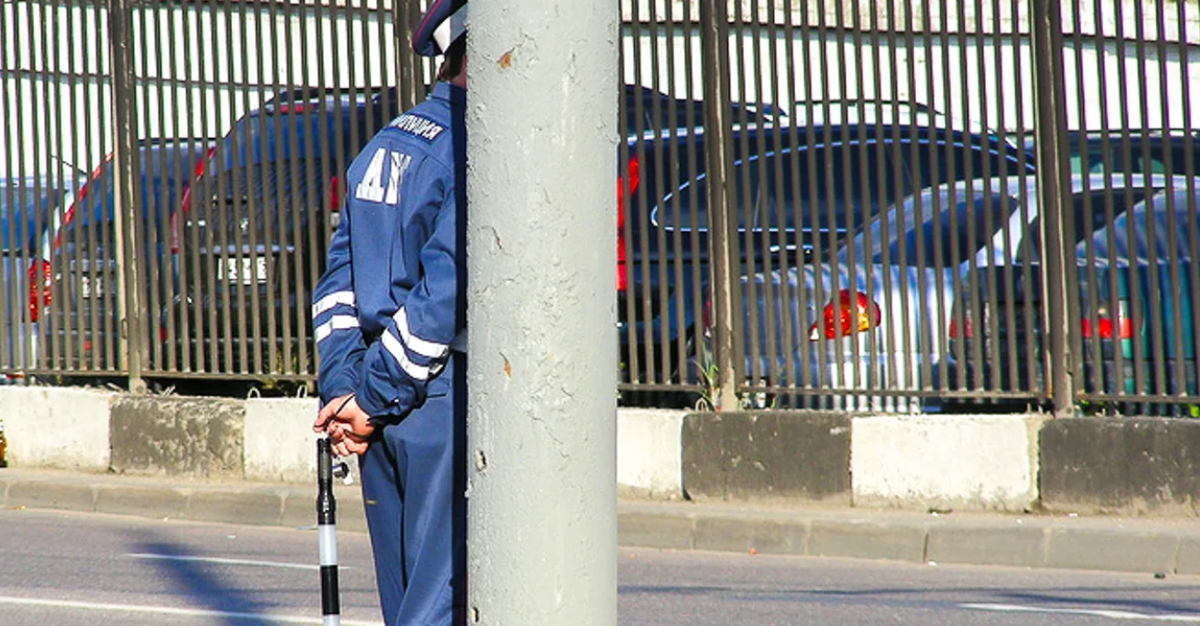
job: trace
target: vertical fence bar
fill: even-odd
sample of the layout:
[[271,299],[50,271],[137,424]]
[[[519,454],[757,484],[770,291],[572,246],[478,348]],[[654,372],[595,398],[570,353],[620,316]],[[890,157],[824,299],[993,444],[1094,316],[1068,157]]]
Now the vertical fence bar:
[[[652,382],[660,384],[669,384],[672,374],[672,362],[670,308],[670,292],[668,279],[669,261],[663,257],[668,251],[666,228],[654,228],[650,235],[655,238],[655,249],[658,257],[653,268],[659,289],[651,294],[653,301],[647,312],[656,310],[666,323],[660,331],[655,349],[658,358],[654,364],[657,375]],[[657,0],[645,0],[648,8],[650,26],[648,30],[649,62],[650,77],[649,84],[655,95],[649,104],[649,111],[652,122],[650,126],[659,138],[675,121],[666,117],[661,98],[657,95],[665,92],[660,79],[661,69],[660,65],[659,36],[662,26],[659,15],[659,4]],[[657,199],[664,195],[667,179],[661,165],[652,169],[653,189],[659,190],[654,198],[647,198],[641,194],[647,205],[658,205]],[[647,220],[640,223],[644,226],[651,221]]]
[[[226,279],[236,280],[237,308],[232,312],[236,325],[237,344],[229,347],[238,354],[237,373],[248,374],[275,370],[277,355],[273,347],[279,324],[272,306],[263,311],[256,278],[260,240],[262,247],[261,257],[265,267],[268,289],[278,275],[276,268],[272,268],[275,220],[294,203],[294,197],[283,186],[283,153],[267,143],[270,137],[280,138],[283,132],[280,106],[295,106],[293,96],[282,91],[278,82],[279,51],[276,46],[274,23],[275,5],[252,4],[245,12],[241,47],[243,58],[252,57],[253,63],[244,60],[245,80],[257,88],[257,103],[247,105],[243,118],[254,108],[259,109],[259,145],[251,148],[247,158],[245,189],[240,210],[233,215],[246,220],[246,227],[231,223],[234,271],[226,271]],[[271,41],[266,51],[256,54],[252,52],[256,41]],[[276,106],[272,113],[266,109],[268,102]],[[256,152],[262,155],[256,163],[251,155]]]
[[[1196,315],[1195,307],[1200,305],[1200,266],[1195,261],[1200,252],[1200,208],[1196,202],[1196,183],[1195,140],[1191,117],[1192,112],[1190,71],[1191,45],[1188,39],[1188,25],[1187,3],[1177,2],[1177,21],[1179,25],[1179,41],[1180,77],[1183,93],[1187,94],[1182,101],[1183,147],[1184,174],[1187,178],[1186,190],[1188,223],[1187,228],[1190,257],[1192,261],[1189,265],[1190,297],[1193,308],[1192,315]],[[1193,321],[1192,343],[1194,371],[1190,373],[1196,382],[1196,387],[1188,388],[1188,394],[1192,396],[1200,395],[1200,332],[1196,332]],[[1186,383],[1188,373],[1182,378]]]
[[[4,251],[1,268],[5,270],[8,278],[0,290],[6,304],[0,324],[0,372],[17,376],[22,376],[22,342],[19,338],[24,330],[23,320],[27,319],[20,283],[21,272],[25,271],[23,260],[23,246],[16,245],[22,240],[20,229],[10,227],[0,242],[0,246]],[[11,34],[16,8],[15,4],[1,4],[0,9],[0,83],[3,87],[3,92],[0,96],[0,105],[6,111],[16,110],[14,104],[9,97],[15,95],[11,85],[19,79],[9,68],[15,64],[10,53]],[[6,174],[9,178],[0,189],[0,216],[6,224],[16,224],[16,204],[21,197],[20,188],[12,174],[17,169],[15,162],[5,159]],[[0,121],[0,145],[6,155],[19,154],[10,129],[14,119],[11,115]]]
[[[246,245],[249,267],[243,267],[248,277],[243,277],[242,283],[250,282],[249,292],[252,311],[265,311],[266,329],[252,319],[249,334],[266,352],[265,359],[255,359],[251,367],[253,373],[273,375],[283,372],[281,363],[286,363],[287,346],[291,333],[291,315],[302,307],[287,307],[290,295],[288,239],[286,225],[288,216],[297,217],[303,209],[300,202],[306,200],[298,190],[299,184],[295,152],[283,153],[277,146],[263,146],[264,152],[271,150],[275,152],[270,172],[263,171],[263,192],[256,206],[251,205],[249,239]],[[289,61],[287,50],[281,47],[278,24],[279,4],[270,3],[256,11],[256,22],[259,35],[271,43],[270,65],[266,68],[260,63],[258,81],[269,88],[276,99],[283,93],[295,105],[298,100],[302,107],[307,95],[294,92],[287,82],[284,68]],[[302,117],[303,113],[295,109],[287,116],[277,108],[270,117],[277,138],[297,127],[291,117]],[[261,261],[265,267],[265,291],[260,292],[258,280],[258,265]],[[272,181],[276,194],[270,195],[268,181]],[[254,226],[260,218],[262,225],[261,235]],[[275,284],[279,286],[278,297],[273,293]],[[279,298],[277,311],[275,297]]]
[[[1161,393],[1181,396],[1188,394],[1183,364],[1185,357],[1184,349],[1185,339],[1181,336],[1183,327],[1182,297],[1185,292],[1180,269],[1180,254],[1188,252],[1178,246],[1181,239],[1177,234],[1177,229],[1183,226],[1177,222],[1177,194],[1173,191],[1166,194],[1165,203],[1166,217],[1164,234],[1167,238],[1168,260],[1167,293],[1171,294],[1171,307],[1161,318],[1174,332],[1166,341],[1160,360],[1166,360],[1170,368],[1164,368],[1166,377]],[[1154,5],[1156,36],[1155,54],[1158,60],[1157,75],[1161,91],[1165,92],[1169,81],[1166,13],[1163,0],[1155,0]],[[1177,166],[1174,153],[1175,133],[1171,122],[1173,118],[1168,98],[1160,97],[1160,109],[1163,138],[1162,163],[1165,176],[1175,177]],[[1152,211],[1148,211],[1149,226],[1157,228]],[[1186,29],[1186,24],[1179,24],[1180,32]],[[1185,92],[1184,99],[1191,96]],[[1176,413],[1173,406],[1170,413]],[[1188,254],[1189,259],[1195,255]]]
[[[848,252],[851,257],[863,259],[863,282],[868,294],[879,293],[872,301],[887,300],[887,291],[875,292],[878,265],[874,260],[876,251],[869,236],[861,237],[863,249],[856,252],[853,246],[859,228],[866,229],[877,216],[886,222],[888,206],[881,199],[888,196],[874,188],[878,176],[883,174],[881,167],[886,160],[881,158],[878,134],[883,120],[879,114],[879,90],[873,87],[868,95],[866,76],[868,71],[878,79],[879,73],[877,60],[879,42],[874,32],[875,4],[874,0],[868,3],[856,3],[849,6],[852,13],[850,29],[854,56],[854,98],[860,121],[857,127],[856,149],[858,180],[852,181],[858,188],[858,204],[860,215],[848,227]],[[869,391],[882,392],[886,373],[880,358],[879,334],[876,326],[867,332],[865,346],[859,347],[859,341],[854,346],[866,354],[856,354],[856,368],[862,368],[861,374],[856,374],[861,386]],[[865,8],[873,13],[868,17],[872,27],[869,36],[870,44],[864,43],[864,29],[862,13]],[[874,407],[881,396],[863,396],[864,404],[859,408],[868,409]],[[863,48],[869,44],[875,54],[868,69]],[[871,137],[867,135],[866,119],[876,119]],[[856,168],[847,169],[847,179]],[[881,273],[886,275],[888,269],[884,265]]]
[[[35,14],[38,30],[31,33],[32,63],[30,68],[33,85],[34,106],[44,111],[51,101],[50,87],[52,80],[49,71],[49,53],[48,40],[50,36],[48,24],[51,9],[44,5],[31,5],[31,26],[35,23],[33,18]],[[27,187],[37,197],[41,197],[47,190],[51,146],[50,142],[49,119],[46,125],[34,125],[32,153],[34,157],[33,176]],[[54,337],[56,322],[54,313],[60,308],[59,303],[51,301],[42,324],[49,328],[48,337]],[[50,356],[49,363],[53,368],[61,365],[60,352],[61,342],[50,340],[45,344]],[[48,216],[38,210],[33,221],[34,232],[42,232],[49,223]],[[43,248],[38,251],[39,258],[44,258],[51,252]]]
[[[644,135],[653,129],[647,127],[643,98],[632,98],[632,110],[625,113],[633,116],[636,140],[621,165],[627,187],[623,192],[626,206],[626,245],[636,246],[635,263],[629,263],[626,287],[630,382],[652,384],[655,378],[654,357],[655,347],[652,331],[652,319],[645,319],[651,315],[649,265],[647,252],[649,245],[647,194],[637,194],[633,181],[633,172],[630,167],[632,158],[640,164],[646,161]],[[643,65],[641,2],[631,4],[630,22],[632,49],[632,74],[630,83],[634,89],[640,89],[645,82],[642,69]],[[634,224],[638,225],[636,242],[632,237]]]
[[[634,224],[643,225],[644,199],[636,198],[641,174],[640,164],[644,158],[644,136],[650,129],[646,127],[643,97],[618,98],[619,121],[625,131],[618,145],[619,200],[618,205],[618,243],[625,260],[624,266],[617,267],[624,272],[616,281],[624,286],[622,296],[618,298],[619,306],[624,306],[618,317],[624,319],[624,326],[619,332],[623,341],[621,381],[627,383],[633,389],[647,382],[643,374],[643,363],[641,313],[645,308],[640,302],[639,277],[643,272],[646,233],[643,227],[635,234]],[[615,87],[620,88],[625,85],[635,93],[642,88],[642,27],[639,3],[633,3],[628,13],[622,12],[621,25],[623,36],[620,47],[620,79]]]
[[169,5],[162,15],[160,23],[165,32],[164,49],[159,50],[169,74],[164,81],[169,91],[169,110],[165,112],[165,118],[175,136],[183,139],[187,146],[169,175],[173,177],[173,192],[167,199],[161,215],[163,239],[159,256],[165,275],[162,286],[161,307],[155,314],[159,319],[160,329],[156,338],[152,333],[151,339],[162,343],[162,361],[154,364],[154,368],[172,376],[185,368],[183,357],[187,335],[181,332],[178,308],[183,301],[186,290],[181,280],[182,265],[179,260],[181,245],[179,235],[187,217],[184,213],[183,200],[189,193],[198,168],[203,166],[210,144],[211,133],[193,127],[190,111],[192,104],[192,83],[191,66],[187,63],[188,29],[192,7]]
[[[771,85],[770,97],[761,99],[775,104],[776,110],[771,112],[772,120],[768,122],[765,113],[759,117],[758,123],[761,128],[770,128],[772,137],[768,149],[774,156],[770,173],[771,186],[760,191],[769,199],[765,206],[775,208],[768,212],[762,238],[765,258],[776,260],[778,281],[773,280],[769,265],[764,265],[764,289],[770,290],[764,309],[767,329],[765,357],[769,366],[769,382],[773,387],[784,389],[795,387],[795,370],[792,355],[795,336],[791,328],[793,297],[789,284],[792,268],[789,257],[788,224],[788,213],[786,205],[784,162],[794,158],[794,151],[784,141],[785,136],[779,130],[779,126],[787,122],[780,117],[785,93],[780,84],[780,30],[776,0],[771,0],[766,7],[767,64]],[[790,38],[784,38],[789,51],[793,43]],[[784,18],[790,23],[790,13]],[[791,98],[791,91],[785,94]]]
[[[197,163],[187,162],[181,173],[183,177],[178,202],[173,208],[176,217],[171,222],[172,261],[175,265],[172,297],[166,301],[167,311],[169,364],[172,372],[186,372],[192,369],[190,321],[188,317],[188,268],[186,260],[186,244],[181,236],[190,216],[184,212],[191,207],[184,207],[182,184],[186,184],[189,202],[200,201],[199,190],[194,188]],[[195,9],[187,7],[181,9],[178,29],[172,29],[173,37],[168,57],[171,67],[180,74],[175,79],[176,102],[183,105],[175,109],[175,122],[186,137],[206,139],[197,156],[201,169],[208,163],[208,140],[212,134],[208,131],[202,117],[196,122],[200,109],[194,94],[199,83],[193,78],[192,49],[191,42],[196,40],[191,33]]]
[[[708,315],[704,312],[711,302],[712,285],[708,282],[707,269],[699,263],[691,262],[690,284],[694,286],[692,297],[693,307],[705,327],[695,332],[693,340],[693,358],[697,360],[703,376],[708,374],[707,357],[700,356],[709,354],[707,321]],[[685,118],[688,127],[687,140],[684,148],[687,180],[696,181],[704,154],[702,148],[704,139],[698,136],[697,129],[707,123],[702,110],[697,112],[694,107],[687,107]],[[689,99],[695,99],[697,88],[694,73],[696,65],[692,44],[696,37],[698,22],[691,3],[683,3],[683,21],[686,43],[683,66],[685,74],[684,92]],[[701,230],[708,225],[700,223],[699,200],[704,190],[698,190],[696,184],[689,184],[687,190],[688,222],[688,233],[693,259],[708,251],[701,246],[707,246],[707,241],[701,239]],[[704,393],[709,391],[706,386]]]
[[137,120],[136,111],[132,105],[135,92],[132,49],[134,42],[132,0],[109,0],[109,49],[112,68],[115,145],[113,166],[115,171],[114,210],[118,288],[118,317],[122,321],[119,336],[120,353],[119,358],[127,374],[129,389],[132,393],[143,393],[146,386],[141,374],[144,361],[142,335],[142,281],[139,220],[140,204],[136,201],[134,192]]
[[[732,185],[731,226],[733,252],[730,277],[733,288],[740,286],[743,278],[747,278],[743,297],[753,304],[758,298],[758,290],[754,276],[757,259],[754,242],[754,231],[757,226],[755,199],[755,191],[760,188],[763,159],[761,148],[761,133],[754,133],[757,138],[752,144],[747,128],[752,124],[746,107],[753,102],[748,95],[755,86],[747,76],[747,65],[757,66],[757,51],[747,51],[747,37],[752,30],[742,2],[735,2],[733,8],[733,32],[730,68],[731,94],[735,89],[742,104],[736,113],[730,112],[736,128],[731,135],[734,144],[733,153]],[[737,362],[747,364],[746,371],[735,382],[740,391],[751,377],[757,379],[761,374],[756,341],[751,341],[740,355],[737,346],[741,337],[735,334],[732,338]],[[735,298],[732,308],[734,318],[747,329],[751,338],[758,338],[759,325],[756,307],[745,307],[742,298]],[[727,101],[721,101],[721,106],[732,103],[732,97]]]
[[[1147,209],[1143,211],[1148,253],[1152,256],[1147,263],[1146,291],[1150,294],[1162,294],[1162,278],[1159,273],[1159,265],[1152,252],[1158,249],[1157,234],[1154,222],[1152,172],[1150,146],[1152,135],[1151,127],[1149,94],[1151,73],[1148,66],[1147,53],[1147,38],[1145,2],[1134,2],[1135,33],[1135,56],[1137,64],[1137,96],[1141,120],[1140,131],[1139,169],[1143,174],[1141,194]],[[1136,365],[1139,369],[1146,368],[1151,378],[1147,390],[1158,395],[1167,394],[1165,369],[1166,351],[1162,325],[1166,318],[1163,312],[1161,299],[1152,295],[1147,303],[1146,324],[1150,331],[1148,351],[1149,363]],[[1130,213],[1126,219],[1131,228],[1135,228],[1138,220]],[[1131,261],[1133,271],[1137,272],[1137,263],[1135,259]]]
[[[779,159],[775,170],[777,178],[776,194],[779,206],[778,218],[783,222],[777,239],[780,250],[780,297],[783,304],[778,315],[783,329],[783,343],[780,356],[784,359],[784,384],[791,389],[798,389],[808,384],[802,373],[807,368],[803,361],[796,363],[807,353],[804,349],[807,302],[806,290],[798,284],[794,294],[790,293],[790,276],[795,275],[798,281],[804,276],[804,250],[808,244],[804,239],[802,206],[797,169],[797,124],[781,119],[777,123],[786,125],[786,132],[776,132],[776,152],[788,154],[788,159]],[[782,74],[784,83],[782,90],[777,90],[775,98],[776,116],[795,116],[797,99],[795,58],[797,44],[793,0],[783,0],[783,25],[774,24],[772,43],[778,42],[781,31],[784,44]],[[773,80],[779,85],[781,73],[778,52],[772,49]],[[797,396],[793,394],[785,406],[796,406]],[[790,235],[785,225],[790,221],[793,226]],[[792,198],[791,207],[784,202],[784,198]],[[800,45],[806,46],[808,42],[801,41]]]
[[[29,83],[28,89],[19,83],[17,90],[17,102],[22,104],[27,97],[32,105],[37,107],[38,59],[35,51],[36,36],[41,30],[35,22],[35,5],[26,4],[24,24],[19,24],[14,44],[17,50],[25,52],[20,77]],[[17,168],[20,192],[24,193],[31,192],[36,195],[39,185],[26,182],[37,175],[41,161],[40,155],[42,144],[36,127],[26,131],[23,121],[18,121],[17,142],[19,148],[13,153],[23,155],[27,150],[32,158],[32,171],[27,168],[28,158],[22,158]],[[51,362],[46,355],[49,334],[45,330],[50,325],[48,319],[53,313],[52,308],[44,306],[40,288],[35,290],[30,309],[41,310],[32,343],[31,354],[36,368],[46,367]],[[43,254],[42,242],[34,242],[28,253],[30,263],[40,264]],[[40,215],[35,215],[32,225],[35,234],[45,227],[45,219]],[[43,277],[42,273],[36,269],[27,279],[34,285]],[[27,266],[23,258],[22,267]]]
[[[669,221],[676,227],[670,230],[670,250],[673,260],[668,267],[674,287],[669,295],[671,300],[670,306],[665,310],[669,320],[676,319],[674,345],[670,351],[672,368],[668,372],[666,384],[679,385],[686,383],[689,339],[698,340],[697,331],[700,325],[699,319],[694,314],[690,324],[681,312],[689,310],[688,294],[686,288],[685,267],[687,263],[683,243],[685,235],[683,228],[683,209],[679,201],[671,204]],[[692,132],[692,122],[684,121],[691,107],[686,105],[681,108],[678,103],[688,103],[694,100],[689,93],[679,94],[676,77],[679,65],[676,61],[677,26],[672,2],[664,2],[662,19],[658,23],[664,40],[666,85],[661,90],[670,97],[667,101],[666,124],[676,137],[681,130],[689,138]],[[681,146],[673,152],[676,165],[665,172],[667,186],[674,194],[686,182],[692,171],[680,166],[686,156],[686,147]],[[699,313],[699,308],[689,308],[695,313]]]
[[[887,65],[887,88],[876,71],[876,88],[881,113],[886,102],[893,118],[898,117],[900,102],[899,94],[901,71],[899,67],[897,34],[900,29],[897,24],[895,0],[884,0],[886,4],[886,25],[880,28],[886,31]],[[891,198],[905,198],[909,186],[904,183],[911,177],[911,169],[905,167],[898,124],[880,125],[876,129],[877,153],[881,164],[889,170],[892,183]],[[898,372],[902,365],[901,354],[907,354],[909,339],[906,329],[907,311],[903,298],[897,308],[894,298],[884,298],[882,314],[885,321],[883,343],[888,357],[879,360],[880,365],[892,373]],[[880,265],[888,269],[897,263],[890,246],[893,224],[885,215],[880,221]],[[884,293],[891,293],[897,284],[891,271],[884,271],[882,285]],[[873,24],[879,24],[877,1],[873,0]],[[893,374],[886,382],[888,389],[899,388]],[[897,229],[903,228],[898,219],[893,226]],[[903,237],[899,241],[903,251]]]
[[737,408],[737,385],[741,378],[733,349],[735,328],[735,293],[731,270],[735,260],[731,241],[736,223],[732,228],[729,220],[727,184],[731,164],[728,152],[728,139],[731,129],[728,111],[719,104],[730,102],[728,67],[728,18],[726,2],[700,2],[701,41],[704,84],[704,100],[710,105],[705,108],[706,168],[708,184],[706,190],[712,253],[715,348],[719,388],[714,399],[721,410],[732,410]]
[[1051,0],[1033,0],[1031,23],[1037,96],[1035,100],[1038,192],[1044,243],[1042,247],[1046,279],[1044,288],[1049,309],[1047,319],[1050,341],[1052,394],[1055,414],[1059,417],[1069,416],[1073,410],[1074,396],[1072,374],[1074,370],[1068,344],[1068,282],[1065,271],[1063,208],[1065,204],[1062,170],[1065,123],[1063,116],[1065,98],[1062,77],[1062,32],[1059,5]]
[[[310,185],[320,181],[325,192],[314,199],[318,207],[302,226],[298,221],[293,224],[293,237],[297,253],[294,278],[298,286],[313,287],[319,279],[319,272],[326,251],[323,236],[340,206],[340,185],[343,177],[322,174],[318,158],[311,155],[303,163],[303,177]],[[294,13],[288,13],[289,30],[287,35],[289,67],[289,85],[313,98],[315,91],[310,83],[310,51],[315,51],[317,56],[323,55],[322,47],[309,47],[310,17],[308,5],[300,4],[293,8]],[[295,302],[296,316],[296,366],[288,371],[311,377],[315,372],[311,348],[315,350],[315,342],[310,347],[311,312],[309,290],[299,289]],[[306,128],[312,124],[316,112],[306,108],[301,118]],[[311,149],[319,150],[320,139]],[[294,61],[299,56],[298,66]],[[319,20],[319,10],[315,14]]]

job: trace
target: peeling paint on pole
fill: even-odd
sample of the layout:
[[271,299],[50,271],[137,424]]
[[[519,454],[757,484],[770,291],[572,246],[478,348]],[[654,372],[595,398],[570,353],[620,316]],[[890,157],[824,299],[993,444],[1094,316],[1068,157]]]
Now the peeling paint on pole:
[[468,324],[470,328],[468,438],[468,622],[483,624],[616,624],[616,340],[615,273],[616,261],[617,5],[559,0],[471,0],[468,47]]

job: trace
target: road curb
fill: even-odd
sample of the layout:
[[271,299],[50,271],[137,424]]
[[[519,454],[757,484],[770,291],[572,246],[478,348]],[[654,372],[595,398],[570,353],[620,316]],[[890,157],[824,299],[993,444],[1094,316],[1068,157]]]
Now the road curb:
[[[891,560],[913,563],[982,565],[1186,574],[1200,574],[1200,529],[1189,519],[1166,520],[979,513],[926,514],[903,510],[808,507],[792,503],[744,504],[621,500],[618,504],[618,544],[632,548]],[[6,469],[0,471],[0,505],[139,516],[150,518],[307,528],[315,524],[315,485],[253,483],[245,481],[212,482],[174,478]],[[339,532],[367,532],[359,486],[335,484]]]

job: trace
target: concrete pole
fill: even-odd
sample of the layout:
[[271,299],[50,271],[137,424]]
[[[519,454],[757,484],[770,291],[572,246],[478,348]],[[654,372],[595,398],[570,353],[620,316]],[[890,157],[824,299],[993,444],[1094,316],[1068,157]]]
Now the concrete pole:
[[468,624],[523,626],[535,624],[616,625],[616,392],[618,363],[615,313],[617,148],[617,3],[570,0],[471,0],[468,21],[468,324],[469,328],[468,491]]

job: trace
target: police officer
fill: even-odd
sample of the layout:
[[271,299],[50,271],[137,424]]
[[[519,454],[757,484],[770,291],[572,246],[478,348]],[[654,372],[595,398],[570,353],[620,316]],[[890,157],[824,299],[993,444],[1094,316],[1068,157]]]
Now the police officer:
[[434,0],[413,34],[413,46],[417,54],[445,56],[431,97],[393,120],[370,141],[349,167],[346,204],[328,251],[327,268],[313,293],[312,316],[320,363],[318,381],[322,405],[313,430],[327,432],[336,455],[359,454],[362,488],[384,619],[389,626],[442,626],[461,621],[465,564],[465,259],[465,0]]

